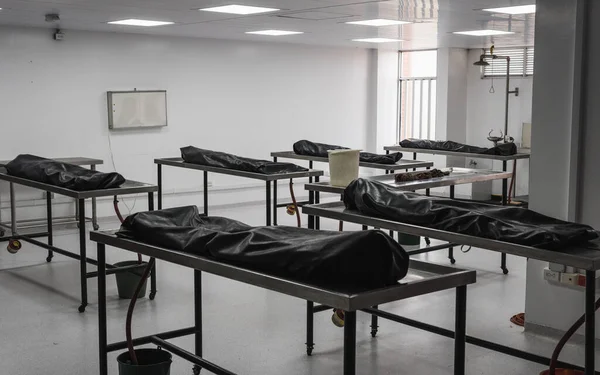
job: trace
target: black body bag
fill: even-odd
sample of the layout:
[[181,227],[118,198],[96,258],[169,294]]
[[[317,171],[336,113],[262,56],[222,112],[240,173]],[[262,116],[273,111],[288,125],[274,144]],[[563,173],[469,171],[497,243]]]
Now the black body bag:
[[291,163],[284,163],[253,159],[215,151],[201,149],[191,146],[181,148],[181,153],[183,160],[187,163],[230,169],[263,174],[277,174],[295,172],[304,172],[309,170]]
[[278,226],[274,227],[252,227],[237,221],[225,218],[200,216],[196,206],[190,206],[133,214],[125,220],[117,235],[152,245],[194,254],[271,275],[303,282],[340,288],[369,289],[394,285],[407,274],[409,257],[398,243],[381,231],[336,232],[318,231],[302,228]]
[[27,154],[23,154],[18,156],[5,166],[9,175],[10,175],[77,191],[85,191],[116,188],[120,187],[125,181],[124,177],[116,172],[106,173],[95,171],[78,166],[36,156]]
[[[296,154],[301,155],[323,157],[328,158],[328,150],[332,150],[349,149],[345,147],[312,142],[307,140],[302,140],[297,142],[293,146],[293,150]],[[360,161],[370,163],[391,165],[397,163],[402,157],[402,153],[398,153],[400,152],[385,155],[373,154],[374,153],[360,152]]]
[[524,208],[502,206],[425,196],[409,192],[404,192],[379,182],[362,179],[356,179],[344,191],[344,201],[347,208],[359,211],[364,214],[415,225],[478,237],[552,250],[558,250],[571,245],[583,244],[598,237],[598,233],[590,226],[558,220]]
[[405,148],[425,149],[432,150],[449,151],[456,152],[503,156],[509,156],[517,154],[517,147],[513,142],[499,144],[498,146],[491,148],[486,148],[467,145],[451,141],[436,141],[416,139],[406,139],[400,142],[400,145]]

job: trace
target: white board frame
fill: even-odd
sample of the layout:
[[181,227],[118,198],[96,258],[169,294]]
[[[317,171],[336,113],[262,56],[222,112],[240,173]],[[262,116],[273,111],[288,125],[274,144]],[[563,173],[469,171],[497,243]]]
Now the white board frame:
[[[117,131],[121,130],[142,129],[148,129],[164,127],[168,127],[168,118],[167,95],[167,90],[134,90],[132,91],[107,91],[108,121],[109,129]],[[154,125],[148,126],[135,126],[115,127],[114,125],[113,94],[134,94],[136,93],[164,93],[165,99],[165,124]]]

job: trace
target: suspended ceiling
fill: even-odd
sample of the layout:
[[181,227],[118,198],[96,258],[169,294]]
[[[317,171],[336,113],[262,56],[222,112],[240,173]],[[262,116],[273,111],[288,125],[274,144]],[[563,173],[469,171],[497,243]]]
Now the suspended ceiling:
[[[484,8],[532,4],[535,0],[399,0],[377,1],[343,0],[0,0],[0,25],[10,25],[52,28],[61,27],[68,34],[68,30],[82,30],[225,39],[271,41],[331,46],[376,47],[406,50],[448,47],[474,48],[487,47],[493,42],[498,47],[521,46],[532,46],[534,37],[534,14],[511,16],[480,11]],[[277,8],[282,11],[267,14],[242,16],[198,11],[197,8],[236,4]],[[148,28],[110,25],[105,22],[133,18],[176,22],[172,25]],[[406,25],[398,26],[373,27],[346,24],[346,22],[374,18],[394,19],[414,22]],[[473,30],[490,29],[516,32],[514,34],[492,38],[454,35],[453,31]],[[245,32],[266,29],[279,29],[305,32],[300,35],[273,37],[245,34]],[[377,45],[353,42],[352,39],[380,37],[405,40],[402,42]],[[48,13],[59,13],[61,20],[58,24],[45,22],[44,15]]]

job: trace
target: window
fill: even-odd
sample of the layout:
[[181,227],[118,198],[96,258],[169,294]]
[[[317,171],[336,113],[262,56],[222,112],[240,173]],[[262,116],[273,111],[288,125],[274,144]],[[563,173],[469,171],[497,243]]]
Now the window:
[[398,90],[399,94],[397,135],[398,141],[409,138],[435,139],[436,94],[437,84],[436,80],[437,72],[437,51],[411,51],[407,52],[400,52],[399,83]]
[[[509,56],[511,61],[510,66],[510,75],[524,77],[533,75],[534,65],[534,48],[515,48],[511,49],[495,49],[494,54],[505,56]],[[499,59],[495,60],[491,59],[486,60],[490,65],[483,68],[482,78],[506,76],[507,64],[506,60]]]

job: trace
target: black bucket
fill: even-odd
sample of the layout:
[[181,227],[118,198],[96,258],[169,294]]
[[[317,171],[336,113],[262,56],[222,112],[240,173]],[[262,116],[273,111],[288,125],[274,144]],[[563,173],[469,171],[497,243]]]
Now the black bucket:
[[[123,299],[131,299],[134,295],[136,289],[143,275],[144,269],[147,265],[147,262],[142,262],[140,268],[124,272],[116,273],[116,278],[119,297]],[[115,263],[114,266],[119,267],[130,266],[139,264],[138,261],[126,261]],[[146,289],[147,279],[143,285],[137,298],[143,298],[146,293]]]
[[398,241],[401,245],[414,246],[420,245],[421,241],[421,237],[402,233],[398,233]]
[[169,352],[159,349],[136,349],[135,351],[138,362],[138,365],[133,365],[130,360],[129,352],[125,352],[119,355],[117,358],[119,370],[119,375],[169,375],[172,361],[172,356]]

